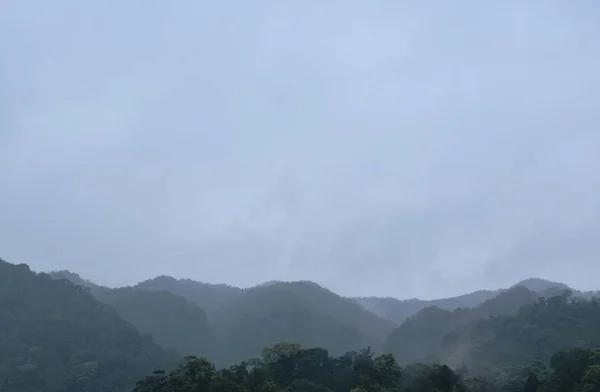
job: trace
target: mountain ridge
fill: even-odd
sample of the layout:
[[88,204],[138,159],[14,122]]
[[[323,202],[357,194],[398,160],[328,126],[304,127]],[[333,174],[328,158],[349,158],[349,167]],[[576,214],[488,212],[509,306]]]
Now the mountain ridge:
[[[6,264],[15,277],[7,279],[3,289],[15,298],[25,294],[30,300],[22,306],[35,307],[47,297],[60,299],[61,290],[68,287],[72,296],[84,296],[88,307],[106,310],[120,327],[110,326],[122,335],[127,327],[139,347],[155,347],[157,360],[169,353],[204,357],[222,368],[254,358],[260,358],[264,348],[284,342],[291,347],[319,347],[334,355],[352,355],[367,347],[375,353],[385,353],[402,365],[418,362],[444,361],[459,368],[463,362],[480,370],[487,366],[496,366],[503,360],[531,361],[538,354],[546,361],[551,351],[579,344],[584,348],[599,341],[600,337],[591,326],[600,314],[594,302],[579,308],[587,312],[578,323],[572,323],[579,299],[596,292],[580,292],[560,283],[533,278],[521,281],[506,289],[477,291],[460,296],[430,301],[371,298],[372,302],[380,300],[409,305],[412,312],[400,325],[376,314],[352,298],[347,298],[311,281],[280,282],[274,281],[244,289],[222,284],[215,285],[167,276],[161,276],[122,288],[111,288],[98,285],[73,272],[63,271],[37,275],[25,265]],[[536,338],[543,338],[546,329],[569,324],[573,334],[578,331],[585,332],[585,339],[579,341],[576,336],[556,336],[562,340],[541,352],[531,345],[519,353],[520,331],[536,330]],[[51,312],[43,310],[35,323],[26,328],[24,334],[35,332],[40,326],[46,328],[44,319],[57,323],[74,299],[67,297],[53,303]],[[52,332],[64,338],[88,333],[91,342],[100,342],[106,323],[95,316],[99,323],[93,331],[72,324],[70,333]],[[35,284],[24,287],[11,286],[11,282],[21,276],[41,276],[40,283],[50,291],[31,297],[37,290]],[[539,303],[548,304],[542,320],[529,311]],[[0,317],[12,314],[10,302],[4,302]],[[12,350],[12,359],[19,362],[29,354]],[[517,333],[504,327],[505,322],[519,327]],[[505,345],[511,349],[503,353],[502,336],[509,336]],[[102,355],[104,347],[97,347],[94,355]],[[46,364],[48,370],[44,378],[51,380],[50,366]],[[55,280],[67,281],[68,284],[48,283]],[[4,365],[9,374],[20,375]],[[554,308],[561,309],[563,313],[551,313]],[[484,347],[487,353],[479,354],[479,347]],[[139,359],[140,366],[150,365]],[[133,358],[135,352],[123,354]]]
[[4,392],[39,391],[108,391],[123,392],[132,388],[136,379],[158,368],[178,362],[175,355],[157,344],[148,336],[144,336],[130,323],[125,320],[111,307],[95,299],[89,289],[64,279],[56,280],[47,274],[34,272],[25,264],[13,264],[0,260],[0,353],[0,389]]
[[[84,285],[109,288],[120,288],[127,287],[144,288],[154,284],[163,285],[176,283],[183,284],[208,286],[214,288],[231,289],[238,292],[245,291],[261,287],[285,283],[304,283],[327,289],[332,292],[334,291],[314,281],[308,280],[270,280],[247,287],[241,287],[225,283],[210,283],[188,278],[177,278],[171,275],[159,275],[153,278],[145,279],[133,285],[111,287],[97,283],[83,277],[78,273],[67,270],[51,270],[49,271],[39,271],[57,277],[62,277],[73,281],[78,280]],[[557,287],[570,290],[577,293],[592,293],[600,292],[600,290],[583,291],[571,287],[566,284],[542,278],[531,277],[519,281],[507,287],[495,289],[481,289],[454,296],[436,298],[434,299],[423,299],[416,297],[407,298],[403,299],[398,297],[388,296],[341,296],[352,300],[359,299],[368,299],[391,300],[406,302],[422,302],[433,303],[443,301],[463,298],[469,296],[478,296],[482,298],[499,293],[516,286],[523,286],[533,291],[542,291],[552,287]]]
[[[362,308],[397,325],[401,324],[407,319],[426,307],[436,306],[442,309],[451,310],[462,308],[473,308],[509,289],[519,286],[523,286],[535,292],[539,292],[554,288],[572,291],[576,297],[589,298],[599,295],[599,291],[581,291],[573,288],[563,283],[540,278],[531,277],[522,280],[506,288],[478,290],[456,296],[427,300],[423,300],[418,298],[400,299],[393,297],[362,296],[358,297],[347,296],[343,297],[357,304]],[[243,288],[223,283],[208,283],[186,278],[177,278],[167,275],[161,275],[154,278],[144,280],[130,287],[148,291],[165,290],[184,297],[194,302],[208,313],[213,313],[233,299],[237,298],[244,293],[257,288],[281,284],[290,284],[301,283],[310,284],[334,292],[315,282],[306,280],[290,281],[273,280],[264,282],[248,288]],[[70,271],[62,270],[48,273],[54,276],[61,275],[66,278],[71,274],[71,280],[92,289],[107,286],[101,286]]]
[[[66,279],[83,286],[94,294],[98,300],[114,307],[122,317],[132,323],[141,331],[152,335],[163,346],[185,352],[191,348],[184,344],[185,340],[172,339],[188,329],[176,323],[166,323],[161,318],[161,313],[167,315],[171,311],[164,304],[171,303],[177,305],[180,313],[170,318],[183,319],[186,314],[195,313],[198,327],[198,335],[211,336],[200,339],[188,333],[188,339],[201,348],[197,354],[208,355],[222,365],[232,364],[259,354],[263,347],[275,344],[282,340],[291,340],[307,346],[322,346],[337,354],[370,346],[381,349],[388,335],[395,326],[391,321],[380,317],[322,286],[310,281],[284,282],[274,282],[245,289],[224,285],[215,285],[163,276],[141,282],[137,285],[121,288],[109,288],[98,286],[74,273],[59,271],[50,275],[57,279]],[[151,296],[161,293],[155,307],[149,306]],[[219,347],[218,353],[206,342],[212,342]],[[197,306],[197,310],[184,306],[186,302]],[[157,328],[156,324],[162,325],[163,329]],[[206,323],[202,322],[205,313]]]

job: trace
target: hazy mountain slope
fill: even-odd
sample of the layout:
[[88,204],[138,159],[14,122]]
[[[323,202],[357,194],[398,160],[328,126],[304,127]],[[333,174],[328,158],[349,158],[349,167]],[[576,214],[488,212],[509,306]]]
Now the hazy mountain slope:
[[[182,352],[203,355],[220,364],[230,364],[258,355],[265,346],[283,341],[295,341],[308,346],[321,346],[340,354],[350,350],[372,346],[379,350],[395,326],[389,321],[363,309],[355,303],[312,282],[270,282],[246,290],[225,285],[214,285],[163,276],[143,282],[133,287],[114,289],[94,285],[75,274],[63,271],[55,277],[66,278],[90,288],[99,300],[114,307],[123,317],[143,332],[152,335],[159,344]],[[204,303],[212,312],[205,315],[196,303]]]
[[165,291],[147,292],[130,288],[122,288],[109,290],[97,295],[98,299],[114,308],[122,317],[144,333],[152,335],[156,342],[163,347],[177,350],[180,354],[202,356],[218,362],[218,348],[215,344],[213,333],[209,326],[205,312],[196,305],[183,297]]
[[294,300],[309,308],[314,312],[329,315],[341,323],[351,325],[368,338],[375,342],[372,344],[382,343],[385,338],[394,327],[393,323],[383,318],[377,316],[359,306],[353,302],[326,289],[313,282],[306,281],[300,282],[283,282],[273,281],[248,289],[243,289],[225,285],[214,285],[162,276],[137,284],[135,288],[146,290],[165,290],[183,296],[200,305],[204,309],[210,309],[209,320],[214,319],[215,327],[220,329],[219,320],[230,318],[227,314],[243,306],[250,309],[261,309],[254,299],[257,292],[267,297],[271,295],[276,296],[282,292],[293,293]]
[[394,324],[385,318],[374,315],[370,312],[363,309],[353,302],[313,282],[307,281],[301,281],[299,282],[293,282],[279,283],[271,287],[277,288],[284,288],[293,292],[312,306],[318,312],[330,315],[340,322],[354,326],[362,334],[369,338],[374,340],[373,344],[382,343],[387,336],[394,328]]
[[263,347],[282,341],[298,342],[308,347],[320,346],[336,354],[342,354],[350,350],[363,348],[367,346],[380,346],[386,335],[393,329],[393,324],[361,308],[357,305],[311,282],[293,282],[291,283],[275,283],[248,289],[245,294],[218,312],[214,321],[215,329],[220,332],[221,342],[230,362],[259,355]]
[[81,277],[79,274],[66,270],[62,270],[58,271],[53,271],[47,272],[48,275],[57,280],[60,279],[65,279],[79,286],[86,287],[92,290],[106,289],[106,287],[98,285]]
[[367,341],[353,326],[341,323],[329,315],[316,312],[293,294],[286,291],[275,296],[270,293],[259,292],[250,294],[239,302],[231,306],[229,313],[218,320],[220,339],[222,350],[226,355],[226,364],[232,364],[248,358],[259,356],[263,348],[283,341],[299,343],[306,347],[323,347],[334,353],[341,353],[369,345]]
[[141,336],[133,326],[122,319],[114,309],[99,302],[85,289],[65,280],[54,280],[49,275],[33,273],[26,265],[14,265],[0,260],[0,389],[4,392],[41,391],[47,392],[83,390],[98,391],[129,391],[136,379],[159,367],[169,367],[174,358],[150,340]]
[[199,282],[188,279],[178,279],[168,276],[161,276],[138,283],[134,288],[146,291],[167,291],[184,297],[198,305],[202,309],[209,314],[220,309],[231,301],[238,298],[244,294],[244,289],[224,284],[211,284]]
[[[400,300],[395,298],[367,297],[354,297],[350,299],[360,305],[364,308],[399,325],[407,319],[426,307],[436,306],[441,309],[450,310],[454,310],[460,308],[472,308],[481,304],[485,301],[495,297],[507,289],[499,289],[497,290],[481,290],[454,297],[444,298],[433,300],[424,300],[416,299]],[[570,287],[562,283],[536,278],[529,278],[514,284],[512,287],[522,286],[534,292],[541,292],[553,289],[560,289],[556,292],[561,292],[565,290],[571,290],[576,296],[580,296],[584,298],[590,298],[597,295],[598,292],[583,292],[571,289]]]
[[365,297],[354,297],[350,299],[364,308],[399,325],[408,318],[414,315],[424,308],[435,306],[441,309],[452,310],[459,308],[469,308],[474,307],[499,294],[502,290],[491,291],[484,290],[459,296],[434,300],[424,300],[416,299],[400,300],[395,298]]
[[523,287],[518,286],[501,293],[496,297],[489,299],[477,307],[470,309],[461,308],[451,311],[435,307],[427,307],[408,319],[390,334],[385,346],[385,350],[394,354],[399,363],[407,363],[424,360],[434,352],[440,349],[446,336],[459,326],[465,325],[477,320],[499,315],[516,313],[521,306],[534,303],[539,295]]
[[452,365],[464,363],[475,370],[503,364],[516,363],[526,364],[538,360],[548,361],[553,352],[577,347],[586,348],[600,347],[600,301],[596,298],[589,300],[561,295],[538,301],[534,304],[523,307],[514,315],[479,320],[454,331],[453,335],[439,351],[428,358],[432,360],[442,360]]
[[517,283],[510,287],[522,286],[527,288],[532,291],[537,292],[545,291],[554,288],[558,288],[562,290],[573,290],[565,284],[544,279],[536,278],[528,278]]
[[53,279],[66,279],[78,285],[89,288],[96,299],[114,308],[121,317],[133,325],[141,332],[152,336],[155,341],[164,348],[177,350],[181,355],[194,355],[203,356],[215,361],[219,360],[218,348],[214,340],[214,335],[209,326],[205,312],[194,303],[181,296],[163,290],[159,291],[146,291],[129,287],[113,289],[97,285],[82,278],[78,274],[67,271],[50,272]]

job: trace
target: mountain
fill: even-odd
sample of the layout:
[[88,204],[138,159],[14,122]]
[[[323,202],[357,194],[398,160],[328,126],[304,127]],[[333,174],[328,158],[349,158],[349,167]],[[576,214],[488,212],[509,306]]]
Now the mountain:
[[98,285],[88,280],[83,279],[79,274],[75,273],[65,270],[60,270],[58,271],[52,271],[47,273],[50,277],[56,280],[65,279],[69,281],[78,286],[84,287],[88,288],[93,291],[107,289],[106,287]]
[[[401,383],[414,391],[449,390],[458,385],[465,391],[536,390],[536,385],[574,385],[586,377],[587,386],[597,385],[591,374],[595,365],[595,352],[585,351],[553,354],[557,351],[600,346],[600,300],[587,299],[597,292],[579,292],[559,283],[536,279],[524,280],[508,289],[476,292],[457,297],[429,301],[342,297],[313,282],[270,282],[247,289],[161,276],[131,287],[111,288],[100,286],[68,271],[58,271],[50,275],[33,273],[26,267],[1,262],[0,270],[0,390],[10,392],[73,392],[83,390],[94,392],[119,392],[130,389],[134,382],[157,366],[168,369],[175,363],[175,353],[157,346],[176,349],[180,355],[192,354],[204,356],[210,360],[189,357],[182,366],[171,373],[157,373],[140,381],[137,391],[168,391],[184,382],[190,385],[204,377],[203,386],[217,390],[239,390],[241,385],[253,385],[270,391],[275,384],[293,390],[327,390],[322,383],[346,390],[349,385],[380,388],[384,383],[393,389],[397,382],[385,377],[386,371],[397,375],[397,362],[403,365]],[[414,313],[398,326],[373,312],[399,314],[398,304]],[[577,375],[565,382],[564,360],[578,363]],[[233,365],[252,358],[252,367],[242,366],[217,370],[211,361],[220,366]],[[467,370],[478,377],[488,374],[491,378],[466,378]],[[537,360],[546,361],[548,367],[531,366]],[[374,357],[373,353],[382,351],[394,354]],[[460,370],[455,371],[435,363],[445,363]],[[498,380],[506,386],[491,389]],[[416,360],[432,364],[408,365]],[[582,355],[588,362],[576,362]],[[458,303],[466,306],[453,309]]]
[[[231,364],[258,355],[264,347],[283,341],[298,342],[307,347],[320,346],[340,355],[348,351],[369,346],[380,349],[388,335],[395,327],[393,323],[362,308],[353,302],[309,281],[293,282],[272,281],[249,289],[242,289],[226,285],[215,285],[163,276],[142,282],[132,287],[112,289],[96,285],[70,272],[62,271],[52,275],[56,278],[65,278],[89,288],[98,300],[115,308],[118,313],[142,332],[151,335],[161,346],[174,349],[184,354],[202,355],[221,365]],[[204,313],[202,306],[211,311]]]
[[244,295],[233,301],[216,313],[212,323],[220,334],[220,341],[229,359],[233,362],[258,355],[263,347],[272,345],[281,341],[297,342],[307,347],[319,346],[339,355],[351,350],[369,346],[380,347],[389,333],[394,327],[392,323],[365,310],[354,303],[312,282],[274,282],[266,286],[262,285],[246,290]]
[[240,288],[224,284],[211,284],[199,282],[188,279],[178,279],[168,276],[161,276],[138,283],[134,288],[144,291],[166,291],[183,297],[196,304],[207,313],[213,313],[232,301],[239,298],[244,294],[245,290]]
[[[364,308],[399,325],[409,318],[425,308],[433,306],[447,310],[454,310],[460,308],[471,308],[475,307],[507,290],[508,289],[499,289],[495,290],[481,290],[458,296],[432,300],[426,300],[414,299],[402,300],[388,297],[384,298],[378,297],[351,297],[350,299]],[[529,278],[514,284],[511,288],[519,286],[524,287],[534,292],[547,292],[554,289],[558,293],[568,290],[572,291],[576,296],[584,298],[590,298],[597,295],[599,292],[583,292],[573,289],[562,283],[536,278]]]
[[452,365],[465,364],[473,369],[484,369],[505,364],[526,364],[539,360],[548,362],[554,352],[576,348],[600,348],[600,300],[596,298],[588,299],[577,298],[567,292],[558,296],[540,299],[533,304],[523,307],[515,314],[478,320],[455,330],[450,338],[446,337],[446,344],[440,350],[429,357],[430,360],[441,360]]
[[88,290],[63,279],[57,281],[46,274],[35,274],[25,264],[15,265],[0,260],[0,391],[7,392],[43,391],[47,392],[80,391],[129,391],[137,379],[156,368],[169,367],[176,362],[174,355],[157,346],[150,338],[144,337],[130,324],[121,318],[114,309],[97,301]]
[[[520,307],[532,304],[540,297],[547,298],[569,292],[575,296],[585,298],[595,294],[580,292],[560,283],[534,278],[523,280],[507,289],[479,291],[455,297],[428,301],[414,299],[402,301],[391,298],[344,298],[310,281],[292,282],[270,281],[249,289],[243,289],[225,285],[215,285],[163,276],[142,282],[133,287],[113,289],[98,286],[72,273],[63,270],[56,276],[62,276],[89,288],[99,300],[115,308],[120,315],[144,333],[152,335],[161,346],[178,350],[182,353],[202,355],[222,365],[228,365],[258,355],[263,347],[283,341],[297,342],[307,347],[323,347],[337,355],[368,346],[393,353],[400,363],[426,360],[436,353],[453,346],[459,329],[476,322],[493,317],[516,314]],[[211,310],[205,313],[199,304]]]
[[431,354],[441,348],[447,335],[460,326],[482,319],[505,314],[515,314],[522,306],[534,303],[538,297],[538,294],[521,286],[517,286],[502,292],[498,296],[487,300],[475,308],[459,308],[452,311],[433,306],[421,310],[415,315],[409,318],[390,334],[385,345],[385,351],[393,354],[400,363],[408,363],[426,360]]
[[207,284],[186,279],[176,279],[165,275],[139,283],[134,289],[145,291],[161,290],[179,295],[207,310],[210,328],[215,331],[216,343],[219,347],[218,362],[222,365],[232,364],[248,358],[258,356],[264,347],[283,341],[298,342],[308,347],[321,346],[338,353],[361,348],[370,344],[381,346],[386,336],[394,328],[391,323],[361,308],[352,302],[333,293],[312,282],[285,282],[273,281],[248,289],[243,289],[226,285]]
[[56,271],[48,274],[54,279],[66,279],[77,285],[88,288],[97,300],[114,308],[120,316],[144,334],[150,335],[162,347],[175,350],[182,355],[194,355],[207,357],[217,362],[220,360],[219,350],[214,340],[214,334],[209,326],[206,314],[199,306],[183,297],[164,290],[154,291],[146,291],[134,287],[112,288],[97,285],[80,277],[78,274],[67,271]]
[[546,291],[552,289],[557,288],[564,291],[567,290],[573,290],[568,286],[562,283],[551,281],[545,279],[535,278],[528,278],[517,283],[510,287],[521,286],[535,292],[539,292]]
[[121,317],[132,324],[142,332],[151,335],[157,343],[163,347],[177,350],[181,355],[193,355],[207,357],[219,363],[218,348],[214,341],[214,334],[209,325],[205,312],[196,305],[182,297],[166,291],[147,292],[128,287],[103,291],[95,296],[101,301],[113,307]]
[[400,300],[395,298],[367,297],[352,297],[351,300],[363,307],[363,308],[389,320],[398,325],[402,323],[408,318],[414,315],[421,310],[428,307],[435,306],[441,309],[452,310],[459,308],[469,308],[474,307],[495,296],[502,292],[502,290],[482,290],[460,296],[433,300],[424,300],[416,299]]

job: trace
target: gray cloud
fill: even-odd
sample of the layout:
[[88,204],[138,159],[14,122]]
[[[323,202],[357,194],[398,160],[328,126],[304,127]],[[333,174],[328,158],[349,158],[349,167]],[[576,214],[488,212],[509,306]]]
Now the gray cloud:
[[88,4],[67,0],[49,2],[9,1],[0,14],[0,213],[0,257],[42,270],[69,268],[100,282],[119,286],[162,273],[206,281],[250,285],[273,279],[312,279],[344,294],[434,297],[511,284],[527,276],[541,276],[592,289],[590,278],[598,269],[600,164],[600,116],[596,110],[600,101],[600,7],[594,2],[533,1],[408,3],[347,1],[286,3],[274,2],[108,1]]

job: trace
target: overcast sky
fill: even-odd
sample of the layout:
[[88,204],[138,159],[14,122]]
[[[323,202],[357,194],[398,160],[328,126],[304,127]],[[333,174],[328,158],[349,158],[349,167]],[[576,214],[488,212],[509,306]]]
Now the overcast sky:
[[505,287],[531,275],[562,281],[581,289],[600,289],[600,42],[600,4],[595,0],[563,1],[378,1],[372,0],[240,1],[157,1],[4,0],[0,6],[0,258],[17,263],[28,263],[35,270],[69,269],[101,284],[124,285],[161,274],[247,286],[270,280],[312,279],[342,294],[433,298],[485,288]]

